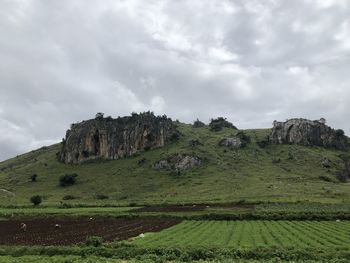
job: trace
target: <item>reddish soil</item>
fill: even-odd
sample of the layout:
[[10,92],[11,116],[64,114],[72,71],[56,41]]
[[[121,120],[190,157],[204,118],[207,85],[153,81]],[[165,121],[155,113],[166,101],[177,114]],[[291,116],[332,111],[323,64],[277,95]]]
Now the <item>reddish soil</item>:
[[[173,219],[147,218],[135,218],[131,219],[119,218],[93,218],[91,221],[90,218],[43,218],[0,221],[0,245],[64,245],[77,244],[85,241],[88,236],[96,236],[103,237],[104,241],[124,240],[146,232],[158,232],[164,229],[180,223],[181,220]],[[21,223],[25,223],[28,228],[24,233],[20,228]],[[56,223],[60,225],[60,229],[55,227]]]
[[235,209],[250,208],[254,208],[254,204],[196,204],[192,205],[178,205],[156,206],[148,206],[140,208],[133,210],[133,212],[190,212],[203,211],[207,209],[208,208],[220,208]]

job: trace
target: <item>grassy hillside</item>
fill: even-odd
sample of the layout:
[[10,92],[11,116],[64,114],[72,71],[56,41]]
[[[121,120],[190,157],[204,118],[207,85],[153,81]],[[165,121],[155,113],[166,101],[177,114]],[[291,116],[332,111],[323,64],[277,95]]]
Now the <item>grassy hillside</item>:
[[[239,132],[228,128],[218,132],[210,132],[208,127],[196,128],[186,124],[178,124],[182,135],[179,141],[160,149],[153,150],[125,159],[110,161],[99,161],[78,165],[67,165],[57,161],[56,154],[60,148],[59,144],[54,145],[37,150],[0,163],[0,189],[0,200],[0,206],[19,205],[30,205],[29,200],[30,196],[37,194],[44,196],[43,204],[48,206],[57,205],[61,202],[75,204],[96,205],[103,204],[114,205],[170,203],[233,202],[245,200],[250,202],[269,201],[288,202],[303,201],[333,203],[350,202],[350,183],[340,183],[336,178],[336,173],[344,167],[339,155],[343,152],[316,147],[305,147],[293,145],[272,145],[262,148],[256,143],[268,135],[271,130],[245,130],[244,132],[251,137],[252,142],[242,149],[232,149],[218,145],[219,140]],[[155,162],[174,153],[185,153],[198,156],[204,160],[204,164],[200,167],[179,175],[170,171],[156,170],[152,167]],[[59,177],[67,173],[78,173],[77,182],[74,186],[63,187],[59,186]],[[321,163],[324,158],[332,160],[332,167],[328,169],[322,167]],[[189,141],[197,138],[203,145],[191,147]],[[37,182],[33,182],[28,178],[33,174],[38,174]],[[62,200],[67,195],[74,196],[74,200]],[[102,195],[109,198],[101,200]],[[146,160],[140,163],[141,158]]]

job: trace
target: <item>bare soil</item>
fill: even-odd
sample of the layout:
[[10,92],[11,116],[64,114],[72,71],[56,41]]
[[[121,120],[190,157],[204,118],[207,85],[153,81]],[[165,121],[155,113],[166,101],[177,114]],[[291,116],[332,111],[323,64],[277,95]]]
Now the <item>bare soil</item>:
[[[129,238],[134,237],[146,232],[158,232],[164,229],[180,223],[181,220],[175,219],[147,218],[135,218],[131,219],[121,218],[91,218],[87,217],[81,218],[74,218],[70,217],[62,218],[34,218],[0,221],[0,245],[41,245],[45,246],[52,245],[68,245],[81,243],[85,241],[88,236],[97,236],[102,237],[104,241],[125,240]],[[25,223],[27,227],[26,231],[21,230],[21,223]],[[60,227],[56,228],[57,223]]]

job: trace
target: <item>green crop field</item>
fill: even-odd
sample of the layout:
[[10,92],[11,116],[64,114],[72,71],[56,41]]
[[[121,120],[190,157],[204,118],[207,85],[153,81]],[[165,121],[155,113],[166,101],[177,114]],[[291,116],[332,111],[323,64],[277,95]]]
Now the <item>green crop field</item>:
[[316,248],[328,248],[333,247],[346,249],[350,249],[350,221],[339,222],[325,221],[261,221],[186,221],[180,224],[159,233],[149,233],[143,238],[139,238],[133,242],[138,245],[150,247],[177,247],[236,248],[284,247],[303,248],[313,247]]

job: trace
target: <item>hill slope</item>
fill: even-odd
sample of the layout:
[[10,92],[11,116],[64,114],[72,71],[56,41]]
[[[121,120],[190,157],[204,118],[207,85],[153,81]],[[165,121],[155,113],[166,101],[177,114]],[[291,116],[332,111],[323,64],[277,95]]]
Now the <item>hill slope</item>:
[[[220,139],[237,134],[237,130],[226,128],[218,132],[211,132],[208,127],[196,128],[187,124],[178,124],[178,129],[182,134],[179,141],[158,149],[150,150],[129,158],[109,161],[97,161],[76,165],[64,164],[58,161],[56,154],[61,146],[57,144],[34,151],[0,163],[0,205],[29,205],[29,197],[35,194],[44,195],[44,205],[58,205],[67,194],[76,198],[62,202],[96,205],[96,204],[116,204],[125,205],[131,203],[143,204],[170,203],[236,202],[242,200],[253,202],[262,201],[279,201],[284,202],[305,201],[335,203],[350,202],[350,183],[340,183],[336,178],[336,173],[343,168],[343,163],[339,157],[341,151],[316,147],[308,147],[293,145],[271,145],[261,148],[256,142],[266,137],[271,130],[247,130],[243,132],[251,137],[251,142],[244,148],[234,149],[218,145]],[[198,156],[203,161],[201,166],[179,174],[173,171],[153,169],[154,163],[175,153],[180,153]],[[59,176],[69,173],[78,173],[77,184],[67,187],[59,187]],[[331,162],[331,168],[324,168],[320,163],[327,157]],[[203,145],[191,146],[190,140],[198,140]],[[33,174],[38,174],[37,182],[33,182],[28,178]]]

